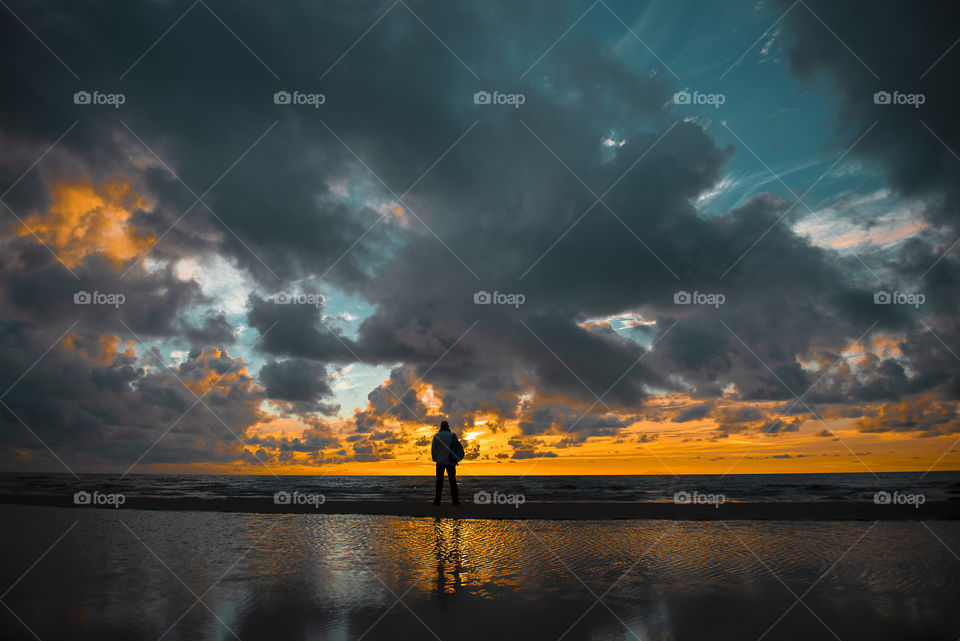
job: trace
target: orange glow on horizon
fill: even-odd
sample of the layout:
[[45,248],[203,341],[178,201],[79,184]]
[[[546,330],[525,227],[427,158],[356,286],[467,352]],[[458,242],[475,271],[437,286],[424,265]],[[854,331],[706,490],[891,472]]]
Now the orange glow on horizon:
[[[783,416],[784,401],[740,401],[733,394],[711,399],[696,399],[682,392],[650,396],[640,409],[619,415],[613,412],[602,415],[613,427],[602,421],[568,432],[564,430],[590,406],[555,393],[551,395],[530,387],[519,399],[516,415],[489,408],[451,426],[463,441],[468,456],[461,464],[460,475],[639,475],[919,471],[960,469],[960,452],[955,448],[960,426],[956,402],[940,400],[930,394],[854,407],[824,404],[817,408],[819,418],[808,412]],[[215,392],[226,396],[240,389],[249,395],[250,422],[237,430],[246,442],[258,436],[256,444],[197,442],[199,448],[218,452],[208,462],[143,466],[158,472],[249,474],[267,473],[321,475],[416,475],[431,474],[430,443],[443,411],[443,391],[418,381],[413,388],[419,402],[428,408],[425,417],[411,421],[366,407],[377,423],[358,423],[355,417],[322,418],[314,414],[296,414],[285,403],[266,400],[242,363],[225,375],[218,374],[216,360],[232,360],[225,349],[207,348],[191,362],[202,366],[180,370],[185,385],[200,397]],[[133,341],[122,342],[116,334],[104,334],[95,339],[70,332],[61,345],[98,364],[111,363],[118,355],[135,356]],[[869,350],[890,351],[899,348],[895,338],[874,337]],[[539,407],[564,407],[569,415],[548,416],[538,423],[534,415]],[[862,346],[851,345],[847,351],[857,358]]]
[[[480,426],[457,428],[469,455],[459,466],[459,476],[618,475],[832,473],[949,470],[960,469],[958,451],[945,454],[956,439],[955,432],[921,438],[911,434],[862,431],[856,419],[824,416],[825,424],[809,418],[797,424],[796,431],[760,435],[755,431],[736,432],[718,438],[717,421],[709,418],[682,423],[642,420],[614,436],[588,438],[577,444],[563,446],[564,435],[556,433],[523,438],[515,422],[501,423],[497,431]],[[349,457],[351,424],[341,420],[331,434],[338,442],[317,455],[307,452],[285,453],[281,459],[274,450],[248,446],[247,453],[257,453],[272,473],[298,475],[429,475],[433,471],[428,442],[437,428],[433,425],[395,424],[382,426],[388,433],[398,435],[400,442],[385,450],[388,457],[375,461],[357,461]],[[188,471],[192,473],[265,474],[268,468],[247,456],[247,461],[193,466],[170,465],[154,470],[160,472]],[[297,425],[285,419],[271,428],[251,429],[250,434],[297,437]],[[946,416],[941,405],[923,410],[888,408],[885,414],[895,419],[910,411],[910,416]],[[531,446],[533,458],[513,458],[518,438]],[[660,399],[664,406],[672,406],[673,399]]]

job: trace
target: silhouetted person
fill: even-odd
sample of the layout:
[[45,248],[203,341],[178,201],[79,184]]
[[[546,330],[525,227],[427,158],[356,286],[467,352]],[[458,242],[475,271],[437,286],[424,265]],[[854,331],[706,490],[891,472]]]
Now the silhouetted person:
[[440,505],[442,495],[444,472],[448,475],[449,479],[452,502],[455,506],[459,504],[456,477],[456,465],[464,457],[464,451],[462,445],[456,435],[450,431],[448,421],[442,421],[439,430],[432,440],[432,459],[436,464],[436,490],[434,504]]

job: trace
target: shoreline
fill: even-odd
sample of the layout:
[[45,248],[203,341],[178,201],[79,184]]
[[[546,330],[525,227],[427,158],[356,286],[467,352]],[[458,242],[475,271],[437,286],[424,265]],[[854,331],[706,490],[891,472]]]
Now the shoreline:
[[120,508],[104,505],[76,505],[72,495],[10,495],[0,495],[0,505],[26,505],[87,510],[91,509],[220,512],[226,513],[355,515],[509,520],[679,520],[702,521],[742,520],[823,521],[862,520],[960,520],[960,501],[931,501],[917,507],[909,505],[879,505],[872,502],[728,502],[717,507],[699,504],[587,502],[527,502],[520,506],[477,504],[465,501],[455,507],[446,500],[439,508],[428,501],[327,501],[317,506],[305,505],[275,504],[272,497],[172,498],[126,496]]

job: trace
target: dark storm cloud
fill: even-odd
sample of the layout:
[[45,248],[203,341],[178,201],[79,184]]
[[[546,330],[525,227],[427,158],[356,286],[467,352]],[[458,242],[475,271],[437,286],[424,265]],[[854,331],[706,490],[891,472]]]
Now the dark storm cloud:
[[258,378],[265,388],[266,398],[292,402],[295,410],[299,412],[321,411],[326,414],[337,413],[339,406],[318,402],[324,397],[330,396],[333,392],[328,383],[326,369],[322,364],[301,359],[290,359],[268,363],[259,371]]
[[779,418],[775,418],[761,426],[759,429],[760,433],[768,435],[776,435],[781,433],[798,431],[802,420],[795,420],[791,422],[786,422]]
[[[936,137],[955,150],[960,142],[960,127],[954,113],[960,92],[954,79],[960,74],[960,56],[945,54],[957,38],[955,26],[960,15],[955,2],[914,3],[903,1],[876,3],[863,0],[851,2],[810,1],[810,10],[793,10],[785,17],[785,49],[791,70],[802,80],[812,85],[822,76],[831,83],[839,105],[837,135],[849,144],[875,122],[879,123],[853,151],[854,155],[883,168],[891,185],[905,195],[924,198],[931,221],[958,227],[960,207],[960,184],[957,180],[957,160]],[[924,94],[925,101],[919,106],[874,103],[874,93]],[[783,12],[792,4],[787,0],[779,0],[775,3]]]
[[675,416],[672,420],[672,422],[681,423],[704,418],[711,412],[712,406],[708,404],[698,405],[692,406]]
[[[324,449],[340,445],[341,441],[334,433],[332,427],[321,420],[309,417],[305,417],[304,421],[309,425],[298,437],[255,436],[246,440],[247,444],[264,446],[262,451],[264,460],[274,456],[274,452],[292,452],[310,453],[322,457]],[[325,462],[320,457],[317,462]]]
[[557,426],[562,433],[575,433],[583,437],[594,436],[613,436],[623,428],[628,426],[631,421],[631,417],[622,418],[614,415],[596,416],[571,415],[563,419]]
[[[279,361],[260,370],[268,393],[295,403],[321,399],[326,364],[359,361],[394,366],[390,387],[377,387],[356,419],[357,431],[372,434],[386,417],[421,422],[429,411],[412,388],[420,377],[444,392],[444,413],[464,425],[477,410],[517,419],[530,436],[573,423],[576,412],[526,411],[520,397],[529,390],[565,397],[576,407],[597,404],[572,437],[620,429],[603,418],[612,410],[629,413],[652,391],[693,390],[696,397],[714,398],[731,382],[742,399],[790,401],[820,378],[799,365],[796,355],[843,347],[879,320],[879,330],[914,332],[903,348],[917,376],[895,363],[877,363],[873,378],[822,382],[808,400],[884,398],[943,385],[960,392],[954,369],[920,330],[918,311],[872,305],[873,289],[854,282],[855,261],[811,244],[777,221],[792,203],[762,193],[735,210],[706,218],[691,203],[719,180],[737,149],[719,146],[697,125],[664,107],[675,88],[666,76],[628,64],[591,30],[576,30],[520,81],[519,77],[575,18],[552,4],[410,5],[471,69],[452,56],[411,13],[399,5],[318,81],[385,8],[346,2],[322,7],[306,3],[264,13],[247,6],[210,4],[244,43],[199,4],[139,62],[127,69],[190,5],[159,3],[85,7],[15,3],[17,11],[83,79],[77,81],[17,23],[5,21],[1,46],[10,63],[0,70],[8,94],[0,107],[0,133],[12,151],[0,163],[0,184],[10,185],[75,120],[81,121],[8,196],[14,209],[44,211],[54,177],[102,179],[128,173],[156,204],[131,218],[139,229],[163,237],[151,253],[160,259],[218,251],[252,274],[251,287],[277,291],[310,278],[364,298],[375,309],[351,339],[336,328],[324,305],[279,304],[251,293],[246,321],[261,334],[257,349]],[[201,299],[197,287],[162,270],[129,277],[133,304],[119,313],[83,309],[95,336],[121,318],[139,335],[162,336],[181,331],[194,345],[223,344],[233,332],[219,316],[185,320],[185,310]],[[932,220],[942,220],[955,195],[947,157],[929,138],[908,150],[898,127],[904,115],[886,110],[897,138],[865,138],[863,152],[879,158],[899,190],[928,197]],[[45,324],[62,317],[67,304],[36,295],[51,291],[70,297],[74,279],[41,248],[18,239],[19,260],[4,265],[3,295],[12,299],[17,320]],[[844,76],[864,72],[829,37],[815,36],[799,8],[789,16],[792,64],[803,79],[818,71]],[[630,310],[657,321],[654,352],[612,331],[585,329],[580,323]],[[843,87],[843,126],[872,123],[872,77],[860,87]],[[886,8],[874,11],[873,41],[857,33],[855,47],[892,59],[882,27],[899,16]],[[74,105],[71,96],[79,89],[124,92],[121,109]],[[111,269],[91,258],[81,268],[82,287],[111,289]],[[524,93],[522,108],[473,104],[473,93],[480,90]],[[727,302],[719,307],[673,305],[678,290],[723,293]],[[931,276],[942,295],[937,310],[956,292],[954,264],[945,259]],[[277,90],[325,93],[323,106],[274,105]],[[474,304],[478,290],[523,294],[520,307]],[[131,373],[122,362],[99,379],[116,390]],[[927,104],[945,105],[954,85],[939,81]],[[931,115],[930,125],[951,140],[955,125]],[[354,456],[382,457],[372,444],[354,445]],[[182,185],[136,138],[148,144],[190,187]],[[613,130],[625,143],[614,150],[601,144]],[[839,23],[855,11],[823,7]]]
[[290,360],[269,363],[260,370],[259,379],[265,385],[267,396],[275,399],[295,401],[311,400],[324,395],[330,394],[331,390],[326,380],[326,372],[321,365],[298,359],[288,359]]
[[187,326],[182,333],[195,345],[201,346],[232,344],[236,340],[233,327],[223,313],[208,313],[203,319],[202,325]]
[[554,458],[558,456],[556,452],[539,449],[544,445],[542,441],[536,438],[528,439],[515,438],[508,441],[508,445],[513,448],[513,452],[510,458],[517,459],[546,458]]
[[[172,372],[159,365],[154,356],[137,348],[137,357],[123,353],[130,345],[122,341],[118,346],[89,334],[76,334],[69,346],[54,342],[57,335],[33,330],[23,323],[4,323],[0,329],[0,358],[5,365],[0,371],[0,384],[5,391],[0,416],[5,442],[4,463],[11,468],[22,464],[19,456],[28,451],[33,462],[50,471],[65,471],[43,446],[41,440],[71,469],[82,470],[128,468],[142,456],[142,465],[227,460],[238,458],[240,446],[230,429],[240,436],[256,421],[260,394],[250,378],[243,373],[242,364],[220,351],[193,355]],[[185,385],[194,385],[202,404]],[[216,385],[203,389],[204,380]],[[48,349],[46,357],[37,360]]]
[[354,420],[357,432],[364,434],[373,432],[382,426],[385,419],[416,423],[422,425],[440,421],[432,421],[428,416],[430,409],[418,396],[416,386],[422,383],[415,376],[411,367],[397,367],[391,371],[389,381],[377,387],[368,394],[368,407],[355,413]]
[[905,361],[911,371],[909,387],[916,392],[937,388],[947,398],[954,400],[960,399],[960,370],[956,366],[955,354],[960,353],[960,320],[957,315],[957,301],[960,296],[960,261],[952,254],[943,255],[947,248],[933,246],[919,239],[911,239],[904,246],[894,267],[902,274],[904,281],[916,283],[926,296],[924,307],[929,309],[930,316],[926,323],[914,329],[900,345]]
[[[522,389],[512,370],[476,359],[462,364],[445,365],[446,359],[433,368],[444,382],[443,393],[443,408],[453,425],[473,426],[475,412],[493,413],[497,417],[513,416],[517,411],[518,404],[522,402],[520,396]],[[496,431],[500,423],[493,419],[486,424],[492,431]]]
[[938,401],[926,396],[915,396],[896,403],[886,403],[881,406],[875,416],[864,417],[858,420],[855,425],[858,430],[869,433],[898,432],[915,433],[925,437],[931,437],[960,432],[960,417],[956,403]]
[[730,433],[737,433],[745,431],[750,428],[749,424],[760,420],[764,418],[764,413],[756,407],[750,406],[740,406],[736,407],[724,408],[717,411],[718,431],[726,435]]
[[[81,327],[99,331],[126,332],[125,326],[142,336],[178,336],[185,326],[192,325],[183,315],[190,306],[204,301],[199,287],[194,281],[184,281],[176,277],[168,267],[152,272],[133,272],[125,279],[119,281],[117,272],[98,258],[88,258],[82,265],[73,269],[76,277],[68,271],[43,247],[22,238],[7,243],[0,257],[0,277],[3,283],[0,292],[7,318],[17,318],[53,327],[65,320],[78,320]],[[98,304],[91,299],[94,293],[117,296],[116,303]],[[77,294],[91,296],[78,299],[92,302],[78,304]],[[218,329],[217,324],[206,326],[206,331]]]
[[[677,327],[660,342],[650,362],[678,372],[697,387],[698,396],[710,388],[716,393],[717,381],[734,383],[741,397],[748,400],[790,399],[805,392],[819,378],[814,372],[804,372],[795,358],[823,345],[839,346],[867,332],[877,318],[871,293],[848,283],[851,262],[796,236],[786,225],[774,225],[788,205],[784,201],[760,195],[711,224],[700,244],[703,250],[697,265],[707,266],[720,254],[727,260],[733,254],[747,252],[745,258],[721,281],[700,280],[682,288],[686,291],[715,292],[725,294],[726,302],[718,307],[698,305],[680,307],[661,303],[659,313],[679,320]],[[769,232],[751,251],[747,251],[758,235],[769,228]]]
[[[464,59],[476,60],[484,75],[481,85],[404,11],[389,17],[318,84],[294,44],[308,40],[317,48],[315,59],[334,59],[341,34],[364,22],[362,10],[328,15],[306,29],[294,29],[287,15],[265,21],[234,7],[223,15],[284,80],[281,84],[204,11],[189,16],[125,78],[124,121],[153,141],[158,154],[197,190],[212,183],[275,119],[280,122],[204,199],[230,227],[228,232],[198,204],[154,251],[200,246],[211,236],[267,283],[272,278],[259,260],[280,276],[326,271],[376,219],[368,206],[337,198],[330,186],[339,183],[386,204],[413,184],[475,122],[476,126],[403,200],[404,215],[381,223],[327,275],[334,282],[355,287],[377,307],[349,351],[319,329],[316,312],[303,307],[270,308],[255,300],[247,320],[263,333],[281,316],[284,320],[260,345],[269,354],[327,360],[352,360],[351,350],[370,362],[407,362],[427,369],[478,319],[480,324],[429,378],[441,385],[459,380],[471,361],[484,360],[492,381],[533,375],[539,384],[588,401],[605,392],[608,405],[631,408],[643,400],[646,386],[677,390],[676,383],[636,361],[644,351],[632,341],[588,333],[576,321],[648,305],[662,315],[675,290],[709,285],[749,244],[752,232],[786,205],[762,199],[727,217],[702,219],[689,202],[717,181],[734,149],[717,147],[702,129],[662,109],[673,88],[662,77],[639,74],[586,31],[551,53],[522,84],[514,80],[542,50],[539,43],[509,51],[475,34],[516,24],[517,42],[529,43],[526,25],[497,18],[504,8],[473,12],[421,7],[436,31],[455,37]],[[151,5],[101,21],[77,15],[78,28],[111,52],[81,50],[68,34],[51,35],[84,68],[103,69],[107,60],[136,60],[135,33],[177,17],[174,7]],[[64,147],[106,173],[138,144],[109,111],[86,109],[82,134],[63,139]],[[821,281],[840,281],[823,256],[783,230],[751,255],[740,274],[783,273],[822,274]],[[194,198],[159,165],[145,177],[160,202],[149,228],[158,235]],[[327,99],[322,109],[272,104],[274,90],[321,87]],[[474,105],[472,93],[481,88],[522,91],[526,99],[522,110]],[[475,306],[472,293],[484,288],[525,294],[521,309]],[[34,112],[14,104],[7,115],[8,126],[41,136]],[[730,372],[732,366],[718,361],[712,372],[699,365],[681,372],[700,386]],[[467,411],[483,402],[486,388],[454,395]],[[544,33],[565,22],[552,11],[534,12]],[[728,288],[762,298],[748,276],[739,275]],[[728,335],[703,344],[703,353],[731,352]],[[600,143],[615,128],[626,143],[612,155]],[[75,116],[78,108],[64,99],[44,116]],[[93,136],[121,141],[93,155],[88,142]],[[760,398],[784,393],[773,382],[744,394]],[[206,55],[200,63],[183,43],[203,42]],[[755,348],[781,369],[789,369],[764,344]],[[125,38],[106,38],[110,24],[124,23]],[[797,324],[796,343],[803,347],[813,338]],[[598,206],[593,196],[613,187]],[[678,365],[665,353],[666,372]],[[796,308],[808,302],[795,293]],[[65,78],[64,96],[75,81]],[[576,222],[572,232],[550,248]]]
[[[136,155],[152,166],[142,178],[159,201],[152,215],[141,221],[155,236],[164,233],[216,181],[223,179],[155,248],[158,256],[172,256],[185,249],[212,248],[211,238],[219,238],[218,248],[238,255],[254,273],[276,283],[269,270],[285,275],[329,267],[377,217],[366,209],[347,207],[330,198],[327,180],[336,177],[349,154],[320,126],[318,114],[275,106],[272,94],[283,88],[314,89],[321,69],[306,69],[301,47],[292,46],[290,30],[297,32],[294,11],[267,24],[255,14],[234,15],[228,6],[216,9],[282,71],[287,85],[280,84],[208,10],[191,11],[149,55],[117,80],[159,35],[155,26],[172,24],[188,7],[171,3],[76,8],[38,5],[16,7],[20,17],[45,33],[44,39],[83,79],[75,80],[53,57],[38,49],[28,65],[6,66],[3,81],[18,88],[18,100],[5,101],[0,117],[4,131],[25,146],[56,139],[74,119],[81,122],[60,142],[52,157],[59,159],[52,171],[68,163],[71,176],[86,174],[98,178],[130,172],[130,157]],[[40,46],[20,25],[4,20],[6,59],[20,58]],[[49,164],[45,163],[24,180],[10,196],[17,203],[43,200]],[[120,109],[73,104],[73,93],[78,90],[125,93],[126,101]],[[369,244],[354,249],[337,267],[344,279],[359,278],[361,261],[369,260]],[[5,184],[11,184],[30,163],[10,162],[3,165]],[[312,49],[339,45],[332,39],[302,33]],[[224,173],[278,119],[280,123],[224,177]],[[185,188],[136,138],[140,138],[190,186]],[[343,13],[337,26],[347,28],[352,19]],[[243,246],[252,246],[267,268]],[[205,204],[230,227],[220,225]],[[382,235],[375,229],[368,238],[373,242]],[[351,108],[341,100],[335,111]],[[198,46],[204,53],[200,62],[195,54]],[[312,139],[312,146],[294,143]]]
[[559,448],[570,447],[585,443],[591,437],[611,437],[616,436],[638,418],[634,416],[626,416],[622,418],[614,415],[607,415],[585,416],[581,414],[575,415],[571,413],[561,418],[557,425],[558,430],[562,437],[560,441],[554,445]]
[[[118,271],[99,257],[89,256],[69,271],[44,248],[22,237],[7,242],[0,256],[0,304],[4,311],[4,339],[0,382],[9,393],[3,396],[2,417],[5,443],[14,451],[29,452],[48,469],[61,469],[40,441],[47,443],[69,466],[78,470],[132,465],[172,425],[171,434],[153,447],[143,464],[228,459],[240,446],[229,430],[241,433],[256,420],[252,402],[257,395],[249,379],[232,381],[229,393],[217,388],[205,400],[215,416],[182,384],[198,382],[211,370],[218,377],[243,366],[229,356],[204,356],[204,345],[213,348],[233,342],[232,330],[223,317],[212,313],[196,322],[189,312],[205,300],[196,282],[180,280],[166,267],[152,271],[134,270],[121,281]],[[169,371],[166,357],[154,348],[151,341],[182,337],[198,347],[174,374]],[[6,462],[19,465],[11,453]],[[35,438],[20,420],[37,433]]]
[[547,405],[536,406],[532,405],[520,411],[518,425],[523,435],[538,435],[549,432],[555,434],[563,435],[562,447],[577,443],[581,443],[591,436],[614,436],[622,429],[630,425],[634,419],[628,416],[622,418],[612,414],[602,412],[596,415],[588,415],[584,412],[560,405],[551,406]]
[[389,446],[381,442],[378,442],[367,436],[363,436],[352,443],[352,456],[348,454],[345,460],[350,460],[358,462],[372,462],[394,458],[394,455]]
[[[937,388],[951,399],[960,398],[960,379],[949,352],[960,349],[960,333],[956,319],[956,302],[960,289],[956,256],[947,255],[960,229],[960,162],[955,155],[960,146],[960,128],[955,111],[960,95],[955,79],[960,71],[960,58],[952,48],[956,39],[955,25],[960,14],[955,3],[863,2],[810,2],[811,11],[791,11],[785,19],[785,49],[791,70],[806,84],[813,87],[821,77],[830,82],[839,109],[836,124],[838,146],[845,147],[876,123],[851,154],[884,171],[889,185],[902,195],[919,200],[921,216],[949,231],[938,240],[919,237],[908,240],[890,266],[898,278],[892,283],[884,283],[876,289],[925,292],[930,316],[923,327],[908,309],[882,309],[878,317],[882,329],[910,330],[902,348],[912,375],[908,381],[899,364],[884,363],[875,380],[857,390],[858,398],[895,398],[899,393]],[[875,103],[875,92],[906,94],[922,94],[924,101],[920,106]],[[777,3],[784,11],[791,4],[782,0]],[[842,42],[825,28],[821,20],[837,34]]]
[[354,360],[357,348],[349,338],[341,335],[339,330],[331,325],[329,320],[323,316],[323,304],[277,303],[275,298],[262,299],[252,293],[248,300],[247,323],[259,331],[262,339],[258,344],[258,349],[275,356],[297,356],[317,360],[334,360],[349,361]]

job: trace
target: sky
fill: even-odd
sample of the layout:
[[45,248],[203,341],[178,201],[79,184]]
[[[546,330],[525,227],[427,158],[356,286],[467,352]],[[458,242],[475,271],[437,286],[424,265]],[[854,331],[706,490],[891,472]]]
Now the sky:
[[0,471],[70,473],[429,474],[429,440],[446,418],[467,446],[466,474],[641,474],[929,471],[960,469],[960,324],[956,313],[960,281],[960,131],[955,114],[960,53],[956,11],[949,3],[780,1],[727,2],[288,2],[279,7],[243,2],[13,2],[0,9],[3,93],[0,111]]

